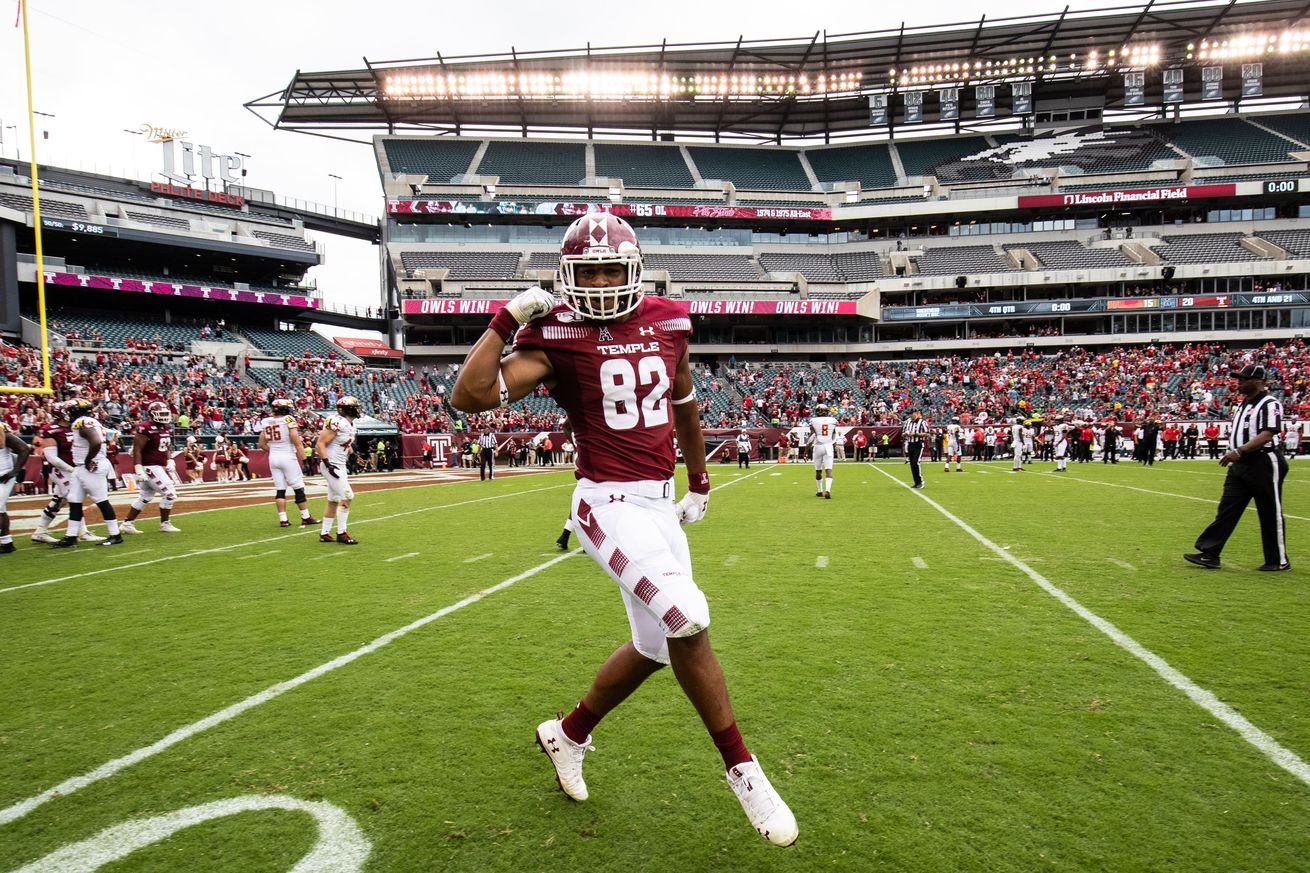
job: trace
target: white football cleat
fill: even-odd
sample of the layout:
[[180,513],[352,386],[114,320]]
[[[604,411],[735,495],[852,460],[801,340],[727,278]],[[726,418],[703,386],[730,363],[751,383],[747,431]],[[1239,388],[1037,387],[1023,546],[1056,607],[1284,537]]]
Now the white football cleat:
[[102,542],[107,538],[96,535],[89,531],[89,529],[84,528],[79,535],[79,540],[83,542],[88,542],[97,543]]
[[31,540],[36,543],[43,543],[52,544],[58,542],[57,538],[51,535],[46,530],[38,530],[31,535]]
[[574,743],[565,733],[560,719],[546,720],[536,730],[536,742],[551,761],[554,766],[559,787],[570,798],[576,801],[585,801],[588,797],[588,791],[582,775],[582,764],[586,751],[595,749],[590,744],[591,736],[582,744]]
[[120,532],[127,534],[138,534],[143,533],[135,525],[133,521],[126,521],[126,520],[120,523]]
[[181,533],[180,529],[175,526],[170,522],[162,522],[159,529],[163,533]]
[[751,762],[735,765],[726,772],[726,779],[745,811],[752,826],[769,842],[784,847],[792,845],[798,839],[798,825],[793,814],[766,777],[756,758],[752,756]]

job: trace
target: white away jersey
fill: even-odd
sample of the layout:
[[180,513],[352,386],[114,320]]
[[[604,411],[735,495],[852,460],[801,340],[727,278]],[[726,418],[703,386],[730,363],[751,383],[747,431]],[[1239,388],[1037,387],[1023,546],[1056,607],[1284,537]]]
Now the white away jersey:
[[962,428],[960,424],[952,422],[946,426],[946,436],[949,443],[954,445],[958,445]]
[[264,418],[260,423],[260,429],[268,446],[270,456],[276,456],[297,457],[297,452],[291,438],[292,433],[298,426],[295,418],[291,416],[270,416]]
[[335,434],[328,446],[328,460],[334,464],[345,464],[349,447],[353,444],[355,436],[355,426],[348,418],[338,415],[334,415],[326,422],[326,427]]
[[4,423],[0,422],[0,475],[10,472],[14,467],[14,459],[12,451],[7,447],[7,429]]
[[73,462],[74,466],[86,463],[90,443],[82,436],[81,431],[84,427],[98,434],[100,439],[100,448],[94,459],[99,460],[105,459],[105,430],[102,424],[90,416],[83,416],[74,421],[71,428]]
[[835,438],[837,427],[837,420],[830,416],[817,416],[810,419],[810,426],[814,445],[832,446]]

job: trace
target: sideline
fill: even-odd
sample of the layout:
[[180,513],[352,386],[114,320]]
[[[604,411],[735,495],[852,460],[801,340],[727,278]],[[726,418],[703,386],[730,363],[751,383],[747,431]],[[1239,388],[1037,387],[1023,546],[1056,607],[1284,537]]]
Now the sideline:
[[1192,701],[1231,728],[1273,762],[1310,787],[1310,765],[1257,727],[1234,709],[1110,623],[1091,611],[1018,558],[995,544],[972,527],[920,491],[916,491],[890,474],[879,470],[885,476],[913,493],[1002,559],[1022,572],[1041,588],[1109,638],[1117,645],[1147,665],[1170,685],[1186,694]]

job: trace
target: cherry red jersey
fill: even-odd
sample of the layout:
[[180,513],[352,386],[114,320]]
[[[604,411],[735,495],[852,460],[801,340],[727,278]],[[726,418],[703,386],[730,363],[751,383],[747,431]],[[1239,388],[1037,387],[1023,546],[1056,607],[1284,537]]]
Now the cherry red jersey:
[[675,463],[672,394],[676,369],[689,344],[691,321],[682,309],[665,298],[645,296],[631,316],[621,322],[588,322],[562,305],[520,329],[515,340],[515,350],[539,349],[547,353],[557,383],[549,391],[568,415],[578,453],[577,475],[596,481],[666,480],[673,475]]
[[145,435],[146,439],[145,445],[142,451],[142,466],[166,466],[170,458],[171,452],[171,426],[150,421],[144,421],[139,424],[137,431],[137,435]]
[[54,444],[56,450],[56,455],[67,464],[73,465],[71,434],[70,430],[63,425],[51,423],[43,426],[40,431],[40,436],[43,446]]

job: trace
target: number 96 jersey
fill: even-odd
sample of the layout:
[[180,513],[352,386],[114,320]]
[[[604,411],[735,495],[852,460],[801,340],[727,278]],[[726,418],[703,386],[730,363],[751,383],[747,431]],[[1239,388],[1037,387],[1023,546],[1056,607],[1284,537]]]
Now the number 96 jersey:
[[598,482],[615,481],[666,480],[673,476],[675,462],[672,407],[674,377],[691,335],[691,320],[678,305],[665,298],[646,296],[627,320],[619,322],[586,321],[561,305],[546,316],[521,327],[515,339],[515,350],[541,350],[548,356],[554,372],[555,385],[549,389],[556,402],[567,412],[578,451],[578,476]]

